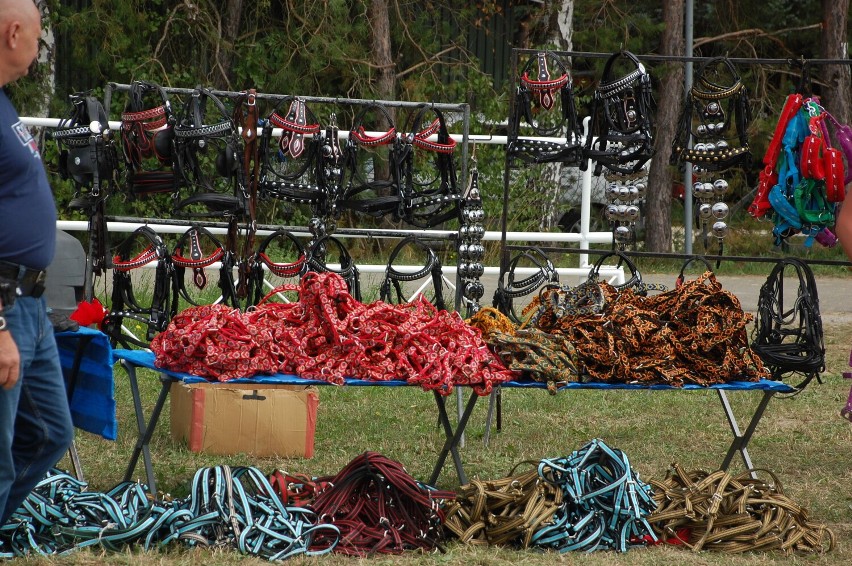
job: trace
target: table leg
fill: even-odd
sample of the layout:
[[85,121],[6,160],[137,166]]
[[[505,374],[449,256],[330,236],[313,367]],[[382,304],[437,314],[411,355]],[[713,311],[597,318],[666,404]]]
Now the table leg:
[[[80,367],[87,347],[93,340],[94,336],[90,335],[81,335],[78,339],[73,362],[66,383],[66,389],[68,402],[70,407],[76,387],[78,383]],[[73,472],[75,478],[81,481],[85,481],[82,466],[76,446],[76,441],[73,439],[68,453],[70,458]]]
[[130,482],[140,456],[142,455],[147,478],[149,493],[156,495],[156,482],[149,448],[149,444],[171,387],[172,379],[160,373],[161,388],[158,398],[150,417],[146,423],[136,375],[136,367],[123,359],[122,364],[126,369],[130,383],[137,423],[138,433],[138,438],[127,467],[124,480]]
[[448,417],[444,397],[438,393],[434,392],[439,414],[439,419],[444,429],[446,439],[432,473],[429,484],[435,486],[448,454],[452,454],[459,480],[462,485],[468,483],[458,450],[459,441],[462,437],[469,418],[476,404],[478,397],[474,392],[470,392],[470,397],[454,431]]
[[727,471],[736,453],[739,452],[747,469],[754,479],[757,474],[747,449],[748,444],[756,429],[769,403],[774,395],[773,391],[764,391],[761,399],[751,418],[745,432],[741,432],[726,394],[724,390],[718,390],[719,397],[734,437],[726,455],[719,469]]

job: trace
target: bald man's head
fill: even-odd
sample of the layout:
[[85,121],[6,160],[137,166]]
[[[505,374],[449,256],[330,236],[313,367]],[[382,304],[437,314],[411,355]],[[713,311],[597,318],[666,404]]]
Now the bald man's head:
[[31,18],[34,16],[40,18],[38,8],[33,0],[0,0],[0,22],[5,22],[12,19]]
[[39,40],[41,36],[41,18],[40,13],[33,0],[0,0],[0,86],[3,86],[27,74],[29,68],[37,56],[39,48]]

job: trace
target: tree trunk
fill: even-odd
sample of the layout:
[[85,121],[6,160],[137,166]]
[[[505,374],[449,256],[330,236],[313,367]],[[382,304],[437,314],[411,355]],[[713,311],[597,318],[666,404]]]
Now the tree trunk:
[[[542,231],[548,231],[555,226],[562,212],[559,210],[561,189],[560,182],[562,175],[562,165],[557,163],[542,165],[542,182],[539,190],[542,194],[542,198],[548,214],[543,214],[538,228]],[[574,0],[562,0],[558,3],[558,7],[553,11],[548,26],[550,31],[549,36],[549,43],[556,46],[559,51],[572,51],[572,22],[574,7]],[[570,61],[566,61],[568,65],[570,68]]]
[[[821,56],[826,59],[846,59],[848,55],[847,33],[849,4],[849,0],[822,0],[822,29],[820,50]],[[823,89],[822,101],[826,108],[842,123],[849,123],[852,119],[852,91],[852,81],[849,64],[825,66],[823,75],[826,85]]]
[[[37,95],[28,100],[26,113],[31,116],[46,117],[50,115],[50,102],[55,93],[56,49],[55,37],[50,24],[50,13],[46,2],[41,2],[39,6],[42,18],[42,33],[39,52],[37,59],[38,64],[32,68],[30,76],[39,86]],[[33,128],[33,134],[38,141],[39,147],[43,150],[46,128]]]
[[236,42],[240,30],[243,0],[228,0],[226,5],[225,16],[222,27],[222,41],[219,45],[216,54],[216,63],[218,72],[214,72],[216,87],[225,90],[232,90],[231,84],[232,68]]
[[[373,86],[375,98],[382,100],[394,100],[396,95],[396,69],[392,56],[389,5],[387,0],[370,0],[368,12],[370,27],[372,31],[371,50],[371,63],[377,71]],[[387,179],[391,177],[390,166],[386,158],[380,159],[377,152],[373,161],[373,174],[376,179]],[[381,131],[387,131],[390,126],[382,113],[376,113],[376,127]],[[394,107],[385,108],[393,120],[397,123],[397,113]],[[384,217],[383,222],[388,224],[388,219]]]
[[[395,96],[396,84],[395,66],[392,57],[390,23],[388,4],[387,0],[370,0],[368,15],[372,31],[371,52],[372,63],[378,71],[374,83],[374,88],[377,99],[393,100]],[[393,109],[387,109],[393,118]],[[387,124],[379,124],[383,127],[387,127]]]
[[[645,237],[646,249],[653,252],[670,252],[672,248],[671,206],[672,198],[672,169],[668,164],[672,144],[683,99],[683,65],[678,63],[664,66],[656,111],[655,150],[654,156],[649,174],[645,225],[646,229]],[[663,1],[663,16],[665,25],[660,51],[661,55],[680,55],[685,53],[684,38],[684,0]]]

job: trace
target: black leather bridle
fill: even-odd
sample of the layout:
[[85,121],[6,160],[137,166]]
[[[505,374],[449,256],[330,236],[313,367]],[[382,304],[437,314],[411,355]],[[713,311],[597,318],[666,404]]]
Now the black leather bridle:
[[[376,217],[391,215],[398,219],[400,208],[400,186],[397,156],[400,150],[399,136],[393,118],[384,106],[376,104],[364,105],[355,119],[351,128],[344,149],[344,165],[345,175],[344,188],[339,205],[339,210],[349,210]],[[365,126],[368,116],[372,113],[383,118],[388,129],[375,135],[370,134]],[[379,157],[379,148],[387,148],[387,161],[389,168],[389,177],[385,179],[377,178]]]
[[[620,51],[612,54],[606,62],[599,84],[595,90],[592,104],[590,132],[585,141],[584,156],[595,162],[594,175],[600,175],[605,167],[609,171],[628,175],[638,173],[653,154],[651,78],[638,58],[628,51]],[[615,76],[615,62],[625,60],[630,70],[622,76]],[[587,163],[585,158],[579,167],[586,171]]]
[[[113,259],[113,283],[111,308],[104,320],[104,331],[110,338],[113,345],[121,344],[128,348],[134,345],[146,349],[156,333],[165,329],[170,319],[171,310],[170,305],[171,298],[172,266],[169,253],[163,240],[154,230],[147,226],[141,226],[135,230],[118,246],[116,254]],[[154,261],[157,263],[149,305],[140,304],[135,294],[131,272]],[[146,340],[142,340],[123,332],[122,325],[125,319],[131,319],[142,323],[146,328]],[[142,244],[143,248],[136,255],[132,255]]]
[[[262,240],[257,249],[249,260],[250,272],[248,287],[247,305],[257,305],[265,295],[264,286],[265,276],[267,271],[275,276],[283,278],[300,278],[306,271],[308,267],[306,252],[300,241],[288,230],[281,228],[271,233]],[[271,257],[268,252],[274,245],[277,251],[283,249],[286,245],[288,255],[295,255],[293,262],[280,261],[284,259],[277,256]]]
[[129,87],[127,104],[121,115],[121,131],[122,145],[127,172],[127,185],[131,196],[148,196],[164,193],[172,194],[175,190],[177,181],[174,169],[174,130],[175,118],[167,92],[162,86],[146,81],[134,81]]
[[233,252],[229,251],[215,235],[203,226],[193,225],[179,238],[170,255],[170,261],[172,265],[172,305],[171,316],[176,315],[179,309],[179,299],[182,298],[191,305],[208,304],[193,296],[186,287],[186,270],[190,269],[193,273],[192,279],[195,288],[201,291],[207,287],[207,277],[205,269],[220,261],[218,283],[223,303],[238,308],[240,303],[236,296],[233,271],[236,259]]
[[[285,97],[279,101],[264,122],[260,136],[259,149],[261,165],[258,189],[261,200],[279,199],[285,202],[310,206],[314,214],[320,214],[325,207],[326,192],[320,185],[320,175],[318,169],[321,165],[320,159],[321,139],[319,135],[321,128],[319,121],[303,98],[295,97]],[[281,136],[276,140],[274,135],[276,128],[281,130]]]
[[[689,91],[679,122],[678,130],[672,146],[671,163],[689,162],[705,171],[719,171],[738,165],[748,166],[751,158],[747,128],[751,120],[751,110],[748,98],[748,90],[730,60],[724,56],[707,61],[696,74],[693,87]],[[711,74],[726,74],[729,84],[718,84],[710,79]],[[689,148],[690,138],[696,143]],[[733,125],[734,135],[729,134]]]
[[418,105],[411,115],[402,138],[399,155],[401,203],[400,218],[411,225],[422,228],[431,228],[453,219],[460,220],[462,196],[458,185],[456,168],[453,154],[457,143],[450,135],[443,113],[431,104]]
[[[555,54],[549,51],[541,51],[530,57],[521,72],[510,127],[510,134],[507,146],[508,155],[525,163],[539,163],[558,162],[578,165],[582,159],[582,145],[571,75],[565,63]],[[522,126],[534,137],[565,137],[564,143],[536,139],[526,139],[522,137]],[[555,78],[551,73],[549,61],[563,73]]]
[[242,163],[243,156],[238,126],[224,104],[210,89],[199,87],[188,97],[174,127],[175,168],[180,178],[178,189],[175,193],[173,211],[175,216],[188,218],[241,217],[246,213],[249,196]]
[[[394,304],[402,304],[407,302],[401,283],[415,281],[427,277],[431,277],[434,294],[433,298],[430,302],[437,308],[441,310],[447,310],[443,295],[443,274],[441,262],[434,249],[416,236],[409,236],[400,241],[390,254],[385,271],[385,276],[380,288],[380,300]],[[413,249],[425,255],[425,261],[422,268],[413,272],[404,272],[397,269],[394,264],[402,251],[407,249]]]

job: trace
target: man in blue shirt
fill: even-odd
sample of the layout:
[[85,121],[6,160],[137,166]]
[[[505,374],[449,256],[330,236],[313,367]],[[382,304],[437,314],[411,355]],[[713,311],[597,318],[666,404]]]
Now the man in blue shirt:
[[[65,454],[73,439],[73,429],[52,326],[47,315],[44,296],[45,269],[51,262],[55,251],[56,207],[37,145],[4,92],[0,92],[0,514],[0,524],[5,523],[45,474]],[[37,55],[41,33],[41,16],[33,0],[0,0],[0,88],[27,74]]]

